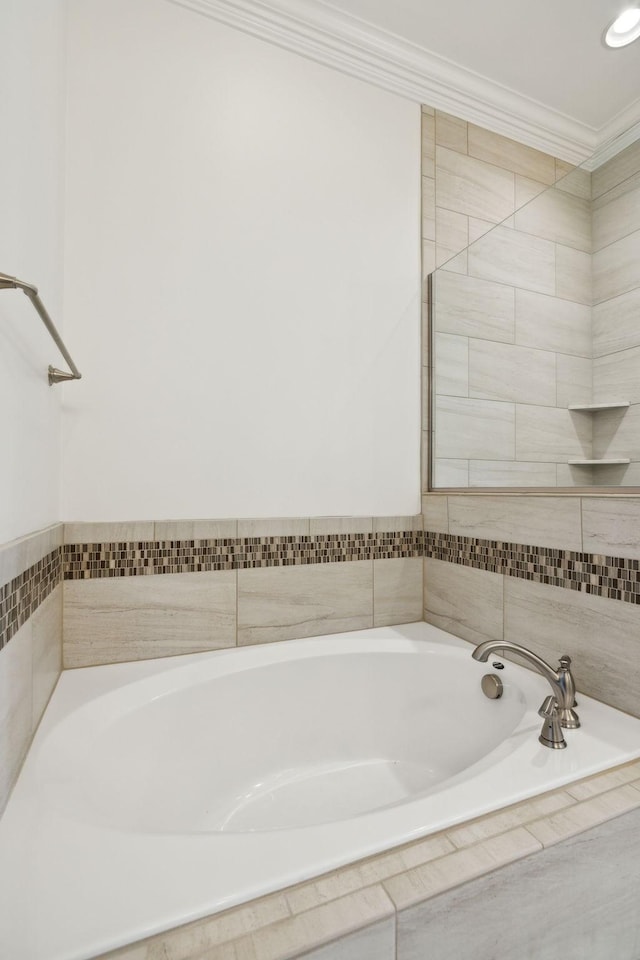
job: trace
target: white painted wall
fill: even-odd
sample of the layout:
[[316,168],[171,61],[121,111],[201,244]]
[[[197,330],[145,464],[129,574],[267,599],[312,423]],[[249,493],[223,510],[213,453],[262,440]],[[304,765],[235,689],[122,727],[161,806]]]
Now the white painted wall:
[[[0,34],[3,43],[0,58],[0,181],[2,193],[0,221],[0,271],[35,283],[57,326],[63,327],[61,304],[62,278],[61,221],[63,142],[63,73],[64,39],[63,7],[57,0],[0,0]],[[61,358],[28,300],[19,291],[0,291],[0,408],[2,412],[2,442],[0,448],[0,542],[5,542],[59,520],[60,428],[60,391],[47,385],[47,364],[61,365]]]
[[419,320],[420,107],[161,0],[71,0],[69,21],[68,172],[65,261],[67,330],[84,374],[84,381],[64,387],[63,515],[66,520],[349,514],[408,514],[419,512]]

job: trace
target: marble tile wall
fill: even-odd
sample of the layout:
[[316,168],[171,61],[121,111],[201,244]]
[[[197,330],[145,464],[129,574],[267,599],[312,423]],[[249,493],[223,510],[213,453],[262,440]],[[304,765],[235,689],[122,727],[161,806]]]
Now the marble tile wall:
[[640,500],[633,497],[592,497],[521,495],[428,494],[423,499],[425,535],[425,620],[475,644],[485,639],[506,639],[524,644],[554,663],[563,653],[573,658],[578,688],[593,697],[640,717],[640,663],[636,639],[640,631],[640,508]]
[[353,630],[422,619],[422,517],[334,518],[298,518],[133,524],[65,524],[64,636],[63,653],[65,668],[141,659]]
[[594,415],[593,436],[594,457],[630,458],[630,465],[599,468],[600,482],[613,484],[637,484],[640,478],[640,446],[636,432],[640,418],[640,275],[638,268],[640,252],[640,148],[634,143],[593,173],[593,279],[594,293],[593,326],[594,357],[593,362],[593,398],[598,404],[626,400],[632,405],[627,410],[607,411]]
[[[588,417],[576,418],[567,411],[568,404],[590,402],[592,394],[591,295],[591,211],[589,174],[573,170],[555,158],[425,106],[423,112],[423,251],[425,275],[440,266],[434,281],[436,382],[434,467],[436,486],[542,486],[573,485],[584,480],[584,471],[568,465],[567,460],[592,457],[592,422]],[[425,432],[427,428],[428,355],[424,348]],[[427,490],[427,456],[423,465],[423,489]]]
[[0,815],[3,810],[35,731],[59,676],[62,666],[62,577],[61,554],[63,537],[61,524],[2,546],[0,552]]

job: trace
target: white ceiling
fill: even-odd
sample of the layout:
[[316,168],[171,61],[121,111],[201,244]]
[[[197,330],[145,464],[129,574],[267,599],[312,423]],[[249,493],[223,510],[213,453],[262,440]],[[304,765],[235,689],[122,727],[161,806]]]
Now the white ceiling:
[[618,50],[606,49],[601,40],[603,31],[622,9],[633,4],[633,0],[465,0],[333,0],[328,6],[359,18],[540,103],[596,130],[602,128],[640,97],[640,41]]
[[436,107],[572,162],[581,162],[608,141],[640,122],[640,40],[617,51],[603,47],[601,37],[607,25],[628,5],[637,0],[403,0],[169,0],[410,99]]

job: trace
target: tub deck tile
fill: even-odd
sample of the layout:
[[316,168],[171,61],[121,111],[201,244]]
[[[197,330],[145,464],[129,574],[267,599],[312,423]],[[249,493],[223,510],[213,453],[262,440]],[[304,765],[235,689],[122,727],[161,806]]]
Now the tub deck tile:
[[568,793],[578,801],[582,801],[606,792],[614,788],[631,782],[640,778],[640,761],[632,761],[632,762],[599,775],[569,785],[565,788]]
[[627,784],[574,805],[551,816],[527,825],[527,830],[546,848],[601,824],[622,814],[640,807],[640,791]]
[[506,832],[516,827],[521,826],[565,808],[577,802],[567,789],[554,791],[539,797],[524,801],[493,814],[489,814],[446,831],[447,835],[456,848],[463,848],[486,839]]
[[429,898],[542,849],[542,844],[524,828],[520,827],[463,849],[386,881],[384,886],[399,912]]

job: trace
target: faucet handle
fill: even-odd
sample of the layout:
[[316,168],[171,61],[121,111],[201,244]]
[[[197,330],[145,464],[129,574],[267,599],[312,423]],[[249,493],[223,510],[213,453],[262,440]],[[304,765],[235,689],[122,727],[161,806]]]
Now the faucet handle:
[[551,695],[546,697],[537,713],[544,719],[542,730],[539,737],[539,741],[545,746],[555,749],[564,749],[567,745],[562,732],[557,698]]

